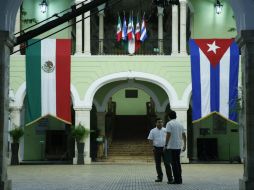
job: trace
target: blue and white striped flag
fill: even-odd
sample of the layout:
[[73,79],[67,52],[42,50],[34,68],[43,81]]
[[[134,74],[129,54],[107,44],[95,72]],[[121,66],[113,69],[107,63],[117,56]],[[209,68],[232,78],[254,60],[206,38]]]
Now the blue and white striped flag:
[[147,36],[146,25],[144,16],[143,15],[141,30],[141,34],[140,41],[143,42],[146,40]]
[[127,24],[125,14],[124,15],[123,23],[122,30],[122,40],[126,41],[127,39]]
[[237,45],[233,39],[198,39],[194,40],[190,40],[189,44],[190,46],[191,62],[192,84],[192,104],[193,112],[192,114],[194,122],[212,113],[216,113],[220,115],[225,118],[235,122],[237,121],[237,115],[236,111],[231,111],[236,109],[238,94],[238,81],[239,59],[239,50]]

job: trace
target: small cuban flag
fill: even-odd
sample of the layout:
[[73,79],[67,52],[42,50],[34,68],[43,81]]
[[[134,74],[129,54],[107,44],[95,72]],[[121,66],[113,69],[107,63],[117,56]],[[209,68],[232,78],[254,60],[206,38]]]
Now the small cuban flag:
[[189,42],[190,47],[191,61],[192,87],[192,94],[193,122],[197,121],[206,116],[210,114],[214,113],[218,114],[227,119],[234,122],[237,122],[237,114],[235,110],[237,104],[238,92],[238,81],[239,59],[239,49],[237,45],[233,39],[191,39]]
[[147,36],[146,25],[144,15],[142,21],[141,32],[140,41],[143,42],[146,40]]
[[125,14],[124,15],[123,23],[122,30],[122,40],[126,41],[127,39],[127,24]]

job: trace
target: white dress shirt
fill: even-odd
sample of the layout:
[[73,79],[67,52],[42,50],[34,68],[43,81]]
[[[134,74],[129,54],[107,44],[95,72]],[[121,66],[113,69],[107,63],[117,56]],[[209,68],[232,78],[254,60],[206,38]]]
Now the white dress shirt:
[[181,149],[182,147],[182,134],[184,133],[184,129],[183,125],[178,122],[177,120],[173,119],[174,120],[170,120],[166,125],[166,131],[171,134],[170,139],[167,146],[167,149]]
[[163,147],[165,146],[166,136],[166,130],[163,126],[161,129],[159,129],[156,127],[152,129],[151,130],[147,139],[152,140],[153,142],[153,146],[158,147]]

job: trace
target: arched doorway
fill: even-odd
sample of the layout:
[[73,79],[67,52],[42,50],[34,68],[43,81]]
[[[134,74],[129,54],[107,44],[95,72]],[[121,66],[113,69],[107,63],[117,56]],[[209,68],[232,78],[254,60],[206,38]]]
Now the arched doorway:
[[[182,110],[183,102],[179,100],[173,87],[161,77],[146,73],[136,72],[131,71],[129,72],[117,73],[103,77],[93,82],[88,89],[85,95],[84,104],[87,109],[90,109],[91,102],[96,102],[97,116],[97,122],[98,128],[106,138],[107,141],[106,148],[109,148],[111,141],[117,139],[128,139],[128,136],[134,139],[134,135],[130,136],[124,130],[130,131],[129,124],[132,125],[139,122],[138,125],[145,126],[150,126],[149,130],[145,129],[139,137],[145,141],[148,132],[153,125],[148,123],[147,118],[147,112],[146,108],[152,100],[155,108],[154,111],[154,120],[156,116],[158,116],[164,119],[165,115],[165,103],[170,101],[174,108],[178,112],[182,122],[186,122],[187,110]],[[122,126],[122,129],[118,128],[120,132],[116,132],[112,127],[108,125],[109,112],[108,105],[109,101],[116,103],[116,110],[112,112],[116,112],[112,123]],[[130,92],[130,96],[136,96],[142,91],[143,94],[138,102],[143,102],[142,106],[136,103],[132,105],[123,99],[128,99],[124,96]],[[142,114],[136,114],[134,107],[142,107],[143,111]],[[118,114],[119,104],[123,105],[122,115]],[[183,154],[184,162],[188,162],[187,155]],[[116,133],[110,137],[112,131],[114,131]],[[106,151],[108,157],[109,153],[108,150]],[[134,127],[134,132],[137,128]],[[185,123],[184,126],[188,126]]]

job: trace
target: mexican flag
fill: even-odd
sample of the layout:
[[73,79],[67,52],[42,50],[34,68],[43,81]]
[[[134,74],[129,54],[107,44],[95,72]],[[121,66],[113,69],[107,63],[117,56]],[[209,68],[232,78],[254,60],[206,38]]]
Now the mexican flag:
[[[29,125],[37,121],[46,116],[51,116],[56,118],[66,123],[71,123],[71,116],[70,103],[71,99],[70,88],[70,84],[71,42],[69,39],[45,39],[33,45],[28,47],[26,51],[26,95],[28,108],[27,113],[28,113],[27,118],[26,125]],[[38,40],[33,39],[29,41],[29,45],[33,43]]]
[[122,33],[121,20],[120,16],[118,16],[118,20],[117,29],[117,36],[116,34],[117,38],[117,42],[120,42],[122,37]]

